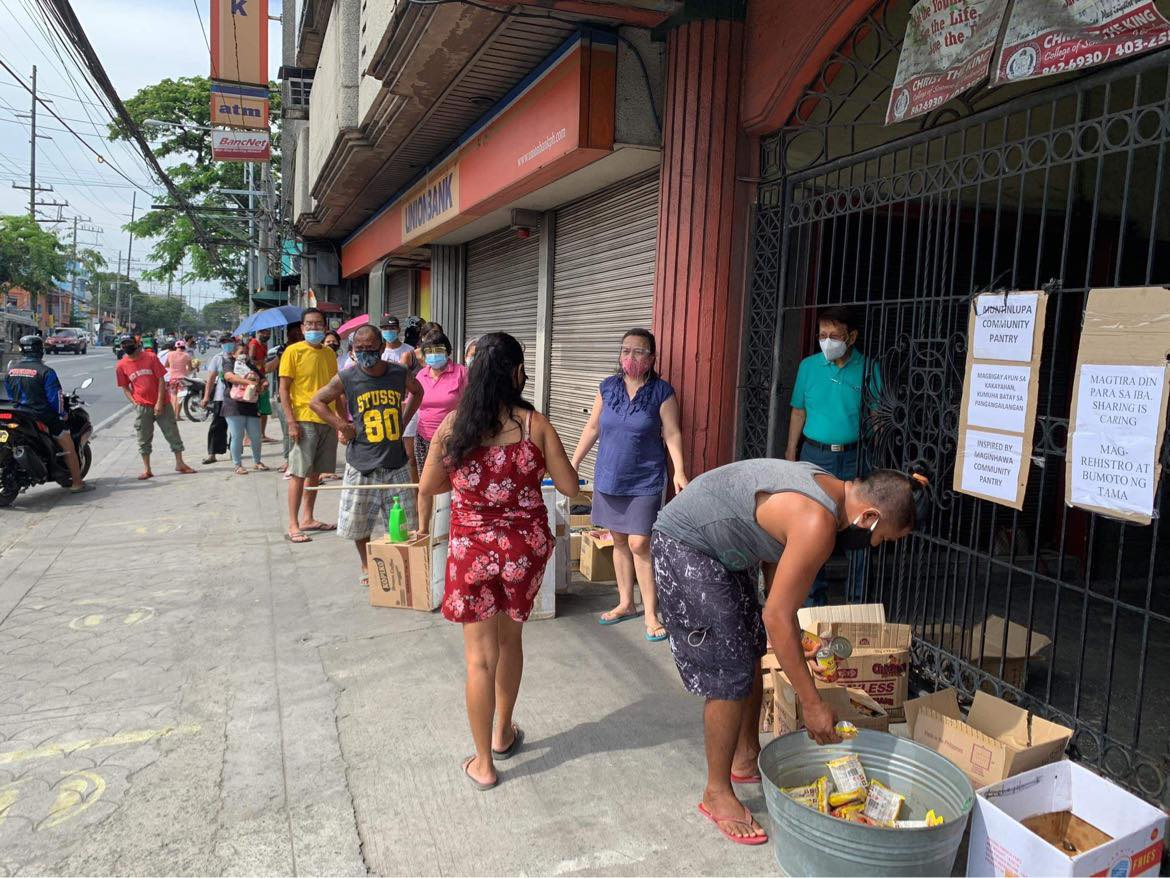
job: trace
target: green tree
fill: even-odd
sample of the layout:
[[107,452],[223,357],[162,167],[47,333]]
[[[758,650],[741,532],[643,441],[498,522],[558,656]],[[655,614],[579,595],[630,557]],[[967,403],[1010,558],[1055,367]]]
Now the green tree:
[[19,286],[29,291],[35,298],[47,293],[52,289],[54,278],[64,278],[67,274],[66,251],[59,239],[53,234],[40,228],[36,222],[24,215],[0,216],[0,289],[5,291],[14,286]]
[[239,322],[242,315],[240,304],[236,299],[225,299],[211,302],[204,306],[201,314],[203,323],[201,328],[209,330],[218,330],[233,329]]
[[[248,301],[246,258],[246,214],[239,208],[247,208],[247,196],[222,194],[225,189],[245,190],[245,163],[212,161],[210,131],[201,129],[210,126],[210,80],[204,77],[184,77],[164,80],[143,89],[125,103],[132,117],[152,140],[153,151],[186,199],[195,206],[216,209],[199,215],[205,233],[213,239],[245,241],[244,246],[229,244],[216,245],[213,258],[201,244],[189,217],[180,210],[150,210],[125,228],[138,237],[156,240],[149,256],[155,267],[142,273],[147,279],[164,280],[172,274],[186,282],[199,280],[222,281],[240,301]],[[277,177],[279,168],[278,132],[273,130],[272,176]],[[279,120],[279,89],[272,84],[270,118]],[[129,134],[119,122],[110,125],[110,140],[129,139]],[[157,120],[175,127],[146,126],[146,120]]]

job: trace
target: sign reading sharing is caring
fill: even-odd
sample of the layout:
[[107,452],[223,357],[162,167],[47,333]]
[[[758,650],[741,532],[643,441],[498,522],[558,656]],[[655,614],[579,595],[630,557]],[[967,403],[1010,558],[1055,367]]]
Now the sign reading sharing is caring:
[[1154,515],[1154,502],[1161,469],[1159,459],[1166,423],[1170,337],[1170,291],[1160,287],[1092,289],[1087,301],[1076,369],[1066,461],[1066,504],[1135,523],[1148,524]]
[[988,293],[974,298],[969,319],[969,344],[962,401],[954,484],[954,490],[1022,510],[1027,483],[1035,420],[1037,379],[1042,349],[1047,293],[1035,291],[1012,293]]

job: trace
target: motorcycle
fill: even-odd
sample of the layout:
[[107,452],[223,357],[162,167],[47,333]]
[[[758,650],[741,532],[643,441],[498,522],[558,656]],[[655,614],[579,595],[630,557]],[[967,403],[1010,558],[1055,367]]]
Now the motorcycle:
[[[52,481],[67,489],[72,482],[63,452],[49,433],[48,428],[29,410],[8,402],[0,402],[0,508],[10,506],[21,492],[30,487]],[[90,418],[78,394],[92,385],[93,379],[88,377],[70,394],[64,395],[65,418],[79,456],[82,478],[87,474],[92,463],[92,450],[90,444],[93,428]]]
[[179,392],[183,396],[182,407],[183,414],[190,420],[197,422],[205,421],[211,415],[211,409],[203,406],[202,402],[206,386],[203,381],[188,377],[182,379],[185,388]]

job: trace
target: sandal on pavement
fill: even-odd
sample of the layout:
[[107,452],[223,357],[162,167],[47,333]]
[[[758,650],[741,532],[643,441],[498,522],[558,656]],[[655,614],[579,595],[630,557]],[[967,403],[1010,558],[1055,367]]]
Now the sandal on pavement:
[[369,577],[368,573],[363,573],[360,578],[359,583],[360,587],[368,588],[369,584]]
[[742,806],[744,814],[743,818],[733,817],[715,817],[701,801],[698,805],[698,810],[709,820],[715,824],[720,833],[733,842],[741,845],[754,846],[765,844],[769,840],[767,834],[743,837],[734,835],[718,824],[722,822],[740,823],[752,828],[755,819],[746,805]]
[[505,761],[513,757],[520,749],[524,740],[524,732],[517,724],[513,723],[512,728],[514,735],[513,740],[507,748],[501,751],[492,747],[492,753],[495,760]]
[[659,624],[650,629],[647,630],[645,634],[645,639],[650,642],[658,642],[668,639],[668,634],[663,626]]
[[262,462],[260,463],[256,463],[253,467],[253,471],[265,472],[271,469]]
[[613,611],[609,611],[598,618],[598,623],[604,626],[618,624],[627,620],[643,616],[643,611],[638,611],[617,615],[613,615]]
[[181,474],[195,474],[196,470],[185,464],[180,467],[175,467],[175,472]]
[[291,533],[287,532],[283,535],[285,540],[296,544],[311,542],[312,538],[300,531],[298,531]]
[[78,494],[95,490],[95,486],[85,483],[76,487],[71,486],[69,489],[69,494]]
[[320,523],[310,526],[301,526],[300,530],[304,532],[329,532],[337,530],[336,524]]
[[217,459],[215,455],[210,455],[206,457],[200,462],[204,465],[208,465],[216,463]]
[[236,467],[234,471],[236,475],[247,475],[249,471],[241,465]]
[[476,757],[473,755],[466,758],[462,765],[462,770],[469,781],[478,791],[487,791],[493,789],[499,782],[498,775],[496,780],[489,783],[480,782],[470,775],[470,766]]
[[730,779],[733,784],[747,785],[754,784],[758,784],[762,783],[762,779],[760,775],[756,774],[752,775],[738,775],[733,772],[730,775]]

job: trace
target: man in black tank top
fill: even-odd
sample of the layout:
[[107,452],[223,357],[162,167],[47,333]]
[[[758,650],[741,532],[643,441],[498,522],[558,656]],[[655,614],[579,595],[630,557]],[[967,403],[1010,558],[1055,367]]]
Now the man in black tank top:
[[[355,331],[350,345],[357,364],[343,370],[312,397],[310,408],[337,431],[339,441],[346,445],[346,466],[343,483],[346,487],[377,484],[408,484],[411,480],[401,434],[422,401],[422,388],[406,368],[381,359],[385,341],[376,326],[367,323]],[[355,541],[362,568],[361,584],[368,585],[367,544],[375,532],[385,532],[390,509],[396,496],[412,529],[416,527],[414,488],[406,488],[343,490],[340,495],[337,536]],[[333,410],[332,404],[344,395],[349,420],[340,418]]]

